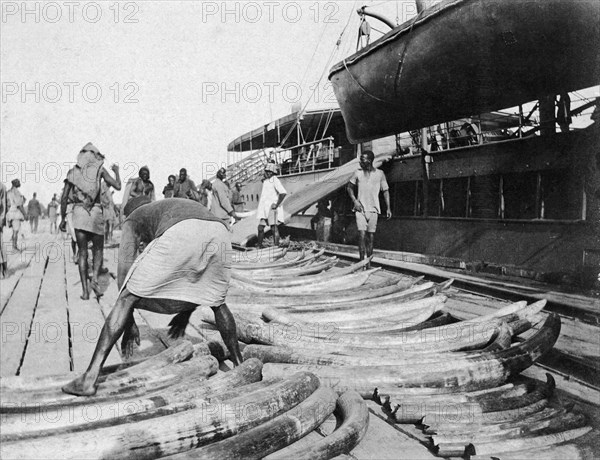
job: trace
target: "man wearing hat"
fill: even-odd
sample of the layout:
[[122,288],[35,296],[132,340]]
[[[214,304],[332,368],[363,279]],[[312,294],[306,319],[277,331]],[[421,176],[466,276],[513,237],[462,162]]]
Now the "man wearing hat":
[[284,211],[281,205],[287,194],[285,189],[275,174],[277,173],[277,166],[273,163],[267,163],[264,172],[263,186],[257,210],[257,217],[259,221],[257,247],[261,248],[263,244],[265,226],[269,225],[272,231],[274,240],[274,245],[278,246],[279,242],[278,223],[284,223]]
[[[141,196],[129,201],[124,209],[126,219],[123,225],[118,257],[118,284],[120,291],[116,302],[104,324],[91,361],[86,372],[62,388],[65,393],[86,396],[95,394],[98,386],[97,381],[103,364],[116,341],[122,335],[122,352],[126,357],[132,353],[134,342],[140,345],[139,332],[133,317],[134,308],[164,314],[176,314],[170,323],[169,335],[174,338],[183,336],[191,315],[198,305],[211,307],[214,313],[216,325],[229,351],[231,360],[237,367],[243,360],[238,345],[235,320],[225,301],[230,279],[231,256],[232,252],[229,232],[221,219],[217,218],[202,205],[192,200],[175,198],[151,202],[148,196]],[[144,251],[138,257],[138,250],[142,241],[145,245]]]
[[237,216],[230,201],[229,194],[229,187],[224,182],[226,175],[226,168],[220,168],[217,172],[217,177],[212,186],[213,197],[210,210],[217,218],[221,219],[228,229],[230,228],[230,217],[237,218]]

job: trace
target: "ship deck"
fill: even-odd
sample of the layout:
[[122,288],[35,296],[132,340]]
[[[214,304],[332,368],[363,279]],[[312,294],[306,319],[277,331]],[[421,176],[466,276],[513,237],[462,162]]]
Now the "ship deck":
[[[104,321],[118,293],[115,280],[118,248],[116,244],[106,245],[103,262],[113,277],[104,296],[99,299],[80,300],[81,290],[77,268],[71,259],[70,245],[63,235],[52,235],[47,232],[47,221],[41,221],[39,234],[25,236],[25,250],[18,252],[9,250],[8,259],[9,276],[0,283],[0,318],[2,334],[2,346],[0,350],[0,377],[14,376],[33,377],[64,374],[76,375],[84,371],[88,364]],[[350,454],[338,458],[357,459],[373,459],[398,458],[427,459],[438,458],[425,446],[426,436],[413,425],[391,424],[379,405],[372,401],[368,401],[371,418],[367,435]],[[543,381],[545,372],[552,371],[557,383],[557,397],[575,402],[580,410],[586,413],[594,430],[585,437],[586,444],[594,445],[599,433],[600,421],[600,393],[594,385],[559,371],[555,372],[548,365],[534,365],[523,374]],[[174,344],[167,336],[168,316],[136,311],[136,319],[141,335],[141,345],[135,350],[134,361],[153,355]],[[455,289],[458,296],[476,306],[487,308],[498,308],[503,303],[493,298]],[[196,342],[205,341],[209,331],[193,315],[186,339]],[[303,440],[308,443],[316,437],[327,435],[328,428],[333,429],[334,425],[326,423]],[[105,364],[118,364],[122,362],[117,343]],[[4,248],[10,248],[8,232],[4,232]],[[221,371],[228,371],[231,363],[226,361],[221,364]],[[572,338],[565,336],[562,340],[567,348]],[[456,315],[471,314],[457,308]],[[235,303],[235,290],[230,300]]]

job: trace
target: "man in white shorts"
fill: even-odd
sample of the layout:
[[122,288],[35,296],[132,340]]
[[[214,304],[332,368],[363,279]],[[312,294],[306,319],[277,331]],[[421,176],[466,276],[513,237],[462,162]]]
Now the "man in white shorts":
[[380,214],[379,193],[382,192],[386,206],[386,216],[389,220],[392,216],[390,205],[389,188],[387,181],[383,172],[373,166],[374,154],[371,150],[366,150],[360,154],[360,168],[354,173],[347,187],[348,193],[353,202],[359,236],[359,255],[361,260],[372,255],[373,249],[374,234],[377,226],[378,214]]

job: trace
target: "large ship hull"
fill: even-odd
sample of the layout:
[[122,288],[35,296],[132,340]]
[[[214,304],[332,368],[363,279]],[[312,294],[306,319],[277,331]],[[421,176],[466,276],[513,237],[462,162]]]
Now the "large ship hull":
[[344,117],[348,138],[356,143],[476,114],[517,105],[523,102],[598,84],[600,80],[600,54],[597,47],[600,42],[600,2],[595,0],[511,0],[497,1],[475,0],[448,0],[426,10],[414,19],[401,25],[367,47],[333,67],[329,76]]
[[[419,155],[393,159],[383,165],[390,188],[393,216],[391,220],[379,219],[374,245],[379,249],[419,254],[419,260],[437,266],[519,276],[552,282],[572,284],[589,284],[597,277],[600,260],[600,201],[590,193],[600,174],[597,170],[593,173],[598,147],[599,129],[592,127],[586,130],[547,136],[537,136],[432,153],[434,161],[430,165],[428,214],[423,213],[422,166]],[[334,241],[356,244],[358,236],[354,217],[348,205],[345,215],[334,226]],[[309,237],[311,215],[295,215],[287,225]],[[337,191],[344,199],[345,189]]]

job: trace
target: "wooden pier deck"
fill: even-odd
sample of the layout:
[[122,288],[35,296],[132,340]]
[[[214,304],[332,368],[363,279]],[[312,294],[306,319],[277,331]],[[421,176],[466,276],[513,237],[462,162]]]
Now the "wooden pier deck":
[[[14,376],[33,377],[52,375],[79,374],[87,367],[105,319],[117,296],[116,281],[112,280],[105,295],[99,300],[93,298],[86,301],[80,299],[81,290],[77,266],[73,263],[69,240],[65,239],[64,234],[52,235],[47,232],[47,221],[42,221],[37,235],[27,234],[22,251],[16,252],[11,249],[7,231],[4,235],[4,246],[8,251],[9,276],[0,282],[0,324],[1,330],[0,377]],[[380,406],[369,400],[370,420],[368,433],[358,446],[348,455],[339,457],[349,459],[438,459],[423,443],[424,435],[412,425],[388,424]],[[156,354],[173,344],[166,334],[170,317],[144,312],[136,312],[136,319],[141,335],[141,345],[136,349],[133,359],[139,359]],[[598,435],[600,393],[587,386],[572,382],[567,377],[556,374],[556,379],[562,395],[578,402],[593,421],[594,435]],[[192,317],[192,327],[188,327],[186,339],[196,342],[204,341],[210,331]],[[116,274],[117,246],[108,244],[104,254],[104,264],[112,274]],[[326,435],[333,427],[326,423],[302,441],[310,444],[317,437]],[[122,362],[117,343],[106,364],[117,364]],[[526,374],[543,380],[544,369],[533,366]],[[228,366],[226,361],[220,368],[227,372]]]

